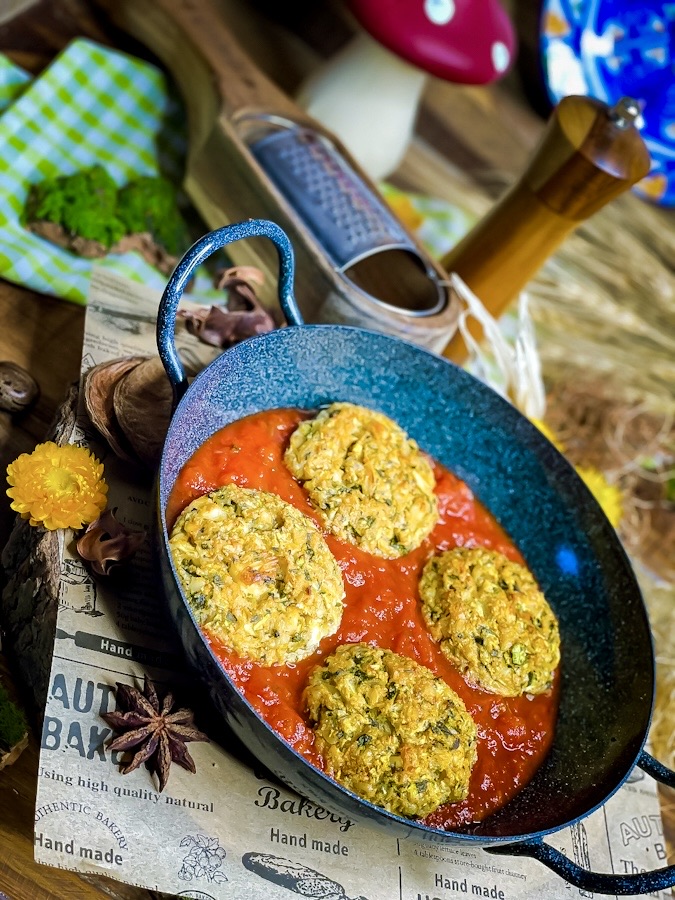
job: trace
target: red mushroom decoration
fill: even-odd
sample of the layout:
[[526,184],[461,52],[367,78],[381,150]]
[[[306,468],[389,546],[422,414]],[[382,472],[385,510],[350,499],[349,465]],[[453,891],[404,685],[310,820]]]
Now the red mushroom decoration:
[[368,174],[375,179],[385,177],[397,167],[410,140],[426,73],[458,84],[485,84],[498,79],[509,69],[515,55],[516,39],[511,21],[498,0],[348,0],[348,5],[364,30],[310,77],[299,92],[298,102],[314,117],[340,138]]

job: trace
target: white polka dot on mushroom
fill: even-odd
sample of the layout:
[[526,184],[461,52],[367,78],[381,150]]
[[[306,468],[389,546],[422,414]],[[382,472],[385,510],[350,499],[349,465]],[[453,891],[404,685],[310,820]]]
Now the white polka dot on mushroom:
[[455,14],[456,9],[454,0],[425,0],[424,5],[424,10],[427,17],[433,24],[444,25],[451,21]]
[[501,73],[506,71],[510,62],[510,54],[506,45],[501,42],[495,42],[492,46],[491,52],[492,62],[496,71]]

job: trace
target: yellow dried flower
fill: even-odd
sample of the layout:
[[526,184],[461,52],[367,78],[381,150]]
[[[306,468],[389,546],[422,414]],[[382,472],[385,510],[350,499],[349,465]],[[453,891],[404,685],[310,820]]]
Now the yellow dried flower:
[[86,449],[73,445],[60,446],[52,442],[37,445],[32,454],[24,453],[6,467],[9,486],[7,493],[12,500],[11,507],[34,526],[41,525],[50,530],[61,528],[77,529],[95,520],[106,507],[108,487],[103,478],[103,464]]
[[617,528],[623,513],[623,497],[620,489],[616,486],[609,483],[603,473],[595,468],[576,466],[576,471],[597,500],[613,527]]
[[560,453],[565,453],[565,447],[557,438],[553,431],[542,420],[533,418],[531,421],[540,431],[554,446]]

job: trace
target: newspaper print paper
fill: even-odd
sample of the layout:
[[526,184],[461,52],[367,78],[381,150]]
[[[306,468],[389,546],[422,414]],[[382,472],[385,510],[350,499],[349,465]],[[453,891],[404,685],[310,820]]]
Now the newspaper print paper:
[[[488,854],[468,843],[449,846],[402,841],[304,800],[264,774],[218,723],[198,711],[197,725],[221,742],[189,745],[198,769],[195,776],[174,765],[165,791],[160,795],[145,767],[123,777],[106,746],[112,734],[99,715],[115,706],[112,690],[116,681],[138,684],[145,671],[157,684],[182,692],[184,702],[198,707],[202,691],[183,666],[181,653],[163,610],[147,548],[138,555],[124,584],[113,589],[104,581],[93,581],[74,552],[72,534],[67,533],[63,543],[61,596],[41,751],[35,821],[35,857],[40,863],[85,872],[103,874],[136,886],[204,900],[247,897],[256,900],[290,900],[299,896],[339,900],[459,900],[482,897],[498,900],[559,900],[583,894],[535,861]],[[633,777],[605,806],[576,826],[546,839],[586,867],[620,874],[665,866],[663,833],[654,783],[637,769]],[[154,320],[159,297],[155,292],[100,269],[94,275],[87,315],[82,369],[121,355],[155,353]],[[118,517],[132,529],[150,528],[150,488],[111,454],[81,412],[71,441],[88,445],[103,459],[110,488],[110,506],[118,506]],[[177,339],[187,352],[205,364],[209,350],[181,331]]]

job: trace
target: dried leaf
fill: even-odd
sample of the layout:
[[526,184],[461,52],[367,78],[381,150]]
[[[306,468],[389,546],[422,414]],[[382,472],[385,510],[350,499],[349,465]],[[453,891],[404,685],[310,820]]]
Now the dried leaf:
[[146,533],[131,531],[116,519],[114,514],[115,510],[108,509],[97,519],[88,525],[84,533],[77,542],[77,551],[82,558],[91,564],[93,571],[97,574],[104,576],[110,575],[112,569],[124,561],[132,557],[146,540]]
[[274,330],[276,326],[271,314],[260,304],[252,284],[261,286],[264,282],[264,274],[254,267],[241,266],[227,269],[217,275],[214,283],[217,288],[226,291],[228,296],[227,308],[215,306],[194,311],[180,310],[177,316],[185,321],[187,330],[204,343],[221,348],[229,347],[249,337]]
[[228,268],[217,273],[214,279],[214,288],[225,291],[227,298],[227,306],[230,311],[248,309],[250,304],[257,304],[257,296],[253,285],[264,286],[265,277],[263,272],[255,267],[249,266],[241,266]]
[[264,273],[259,268],[252,266],[235,266],[219,271],[214,280],[214,285],[217,289],[228,290],[234,282],[242,282],[248,286],[255,285],[262,287],[265,281]]
[[185,319],[187,330],[204,343],[221,348],[226,348],[250,337],[272,331],[276,326],[270,314],[256,300],[256,305],[247,310],[224,311],[221,307],[213,306],[208,310],[194,312],[180,311],[178,316]]

